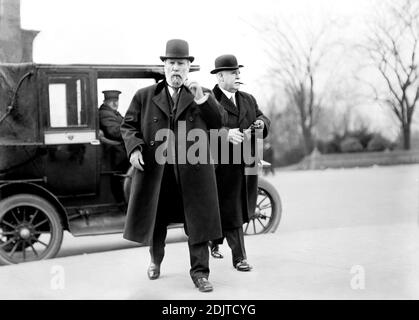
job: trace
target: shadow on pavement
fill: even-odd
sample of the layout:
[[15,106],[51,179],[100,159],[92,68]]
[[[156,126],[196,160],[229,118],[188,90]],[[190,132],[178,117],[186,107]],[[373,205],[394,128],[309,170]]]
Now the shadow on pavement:
[[[143,245],[123,239],[122,237],[122,233],[106,235],[87,236],[75,237],[70,234],[67,231],[64,235],[62,246],[56,257],[65,257],[104,252],[117,250],[130,249],[139,247],[143,247]],[[169,229],[166,242],[171,243],[187,241],[187,238],[182,229]]]

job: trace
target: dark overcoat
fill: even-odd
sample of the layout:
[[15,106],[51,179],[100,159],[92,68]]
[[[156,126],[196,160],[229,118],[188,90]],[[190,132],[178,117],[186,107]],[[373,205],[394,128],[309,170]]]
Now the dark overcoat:
[[[221,216],[223,229],[236,228],[241,227],[244,223],[249,222],[249,218],[254,214],[255,210],[257,197],[258,179],[258,175],[245,175],[245,162],[243,156],[243,152],[239,151],[242,156],[240,163],[233,163],[233,148],[242,148],[242,144],[235,146],[229,142],[229,161],[226,165],[221,163],[221,158],[218,159],[218,163],[216,169],[217,185]],[[250,94],[238,90],[235,95],[235,99],[237,106],[231,101],[226,96],[216,84],[213,90],[214,96],[224,108],[227,112],[227,116],[223,118],[223,125],[226,129],[239,128],[244,130],[250,127],[252,123],[258,119],[262,120],[265,125],[263,132],[263,139],[267,136],[269,129],[270,121],[262,112],[259,108],[255,98]]]
[[[132,100],[121,127],[122,133],[128,156],[137,148],[141,148],[144,163],[144,171],[134,169],[124,233],[124,238],[141,243],[149,244],[153,233],[157,212],[164,166],[157,161],[155,156],[157,149],[162,147],[163,142],[156,138],[157,130],[170,128],[170,97],[164,81],[157,84],[138,90]],[[179,160],[174,166],[177,181],[181,189],[184,213],[189,239],[192,244],[203,242],[220,237],[222,233],[216,186],[214,165],[207,161],[202,161],[195,164],[188,163],[182,165]],[[219,129],[222,125],[222,115],[223,109],[211,95],[205,103],[198,105],[194,100],[194,96],[186,87],[182,87],[179,95],[176,112],[173,118],[176,145],[186,140],[182,135],[190,133],[194,129],[199,129],[205,133],[210,129]],[[185,141],[187,150],[193,145],[194,141]],[[210,154],[208,145],[204,144],[207,156]],[[181,127],[186,128],[186,133],[181,131]],[[179,212],[173,215],[178,216]]]

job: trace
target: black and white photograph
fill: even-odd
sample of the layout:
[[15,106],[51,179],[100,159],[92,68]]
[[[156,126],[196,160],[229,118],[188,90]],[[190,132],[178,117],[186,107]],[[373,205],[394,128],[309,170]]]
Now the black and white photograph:
[[102,300],[161,301],[155,313],[163,319],[197,318],[254,318],[263,311],[257,301],[300,300],[419,300],[419,60],[419,0],[177,0],[0,0],[0,300]]

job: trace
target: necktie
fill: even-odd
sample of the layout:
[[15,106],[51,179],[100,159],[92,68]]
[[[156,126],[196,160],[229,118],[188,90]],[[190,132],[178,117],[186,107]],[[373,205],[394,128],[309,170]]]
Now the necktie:
[[235,100],[233,94],[230,99],[233,104],[236,105]]
[[178,94],[179,89],[174,89],[174,91],[172,95],[172,99],[174,106],[176,105],[179,94],[179,92]]

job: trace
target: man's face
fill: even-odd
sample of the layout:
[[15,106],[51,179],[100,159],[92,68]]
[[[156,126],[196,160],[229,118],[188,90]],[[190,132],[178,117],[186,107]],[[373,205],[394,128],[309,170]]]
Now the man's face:
[[190,66],[190,61],[186,59],[166,59],[164,67],[166,80],[169,85],[173,87],[178,88],[186,81]]
[[225,90],[231,92],[236,92],[240,87],[240,71],[241,70],[238,69],[234,70],[228,70],[220,71],[217,75],[219,86]]
[[117,110],[119,105],[119,101],[114,99],[110,100],[108,100],[107,99],[106,104],[114,110]]

